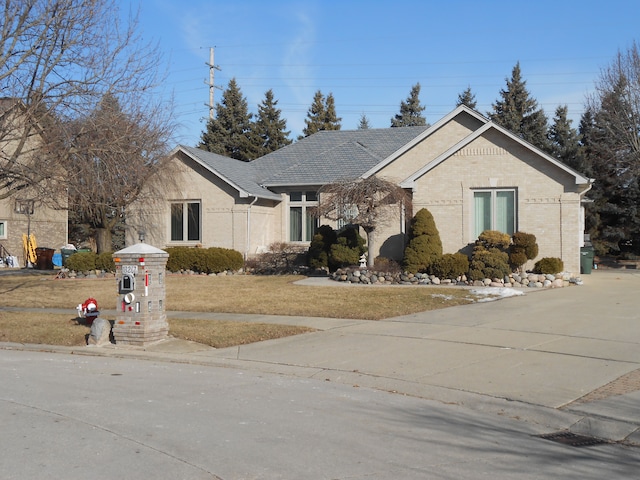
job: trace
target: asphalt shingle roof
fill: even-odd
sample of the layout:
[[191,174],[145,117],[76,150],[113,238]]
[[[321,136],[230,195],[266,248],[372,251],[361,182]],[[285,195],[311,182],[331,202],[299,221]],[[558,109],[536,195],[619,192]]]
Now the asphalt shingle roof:
[[255,170],[250,163],[234,159],[213,153],[197,148],[184,146],[180,146],[180,148],[199,161],[210,169],[224,180],[246,193],[252,196],[257,196],[263,198],[270,198],[276,200],[280,200],[280,196],[261,186],[256,180]]
[[321,185],[342,179],[357,178],[381,162],[386,158],[425,131],[428,126],[379,129],[321,131],[251,162],[252,166],[256,169],[259,183],[266,186],[305,185],[315,184]]
[[269,191],[268,187],[303,185],[324,185],[338,180],[355,179],[376,166],[392,154],[423,133],[428,127],[404,127],[381,129],[321,131],[251,162],[240,161],[192,147],[181,146],[181,148],[228,182],[250,195],[265,198],[280,199],[279,195]]

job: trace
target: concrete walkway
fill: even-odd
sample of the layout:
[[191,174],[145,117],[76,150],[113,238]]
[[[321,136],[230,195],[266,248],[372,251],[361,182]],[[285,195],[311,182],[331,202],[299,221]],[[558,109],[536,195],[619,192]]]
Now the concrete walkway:
[[[284,317],[183,312],[168,312],[169,317],[203,318],[305,325],[316,328],[313,333],[225,349],[216,349],[172,338],[146,347],[50,347],[9,344],[0,344],[5,349],[34,349],[79,354],[135,357],[143,359],[235,367],[279,374],[301,376],[394,392],[452,403],[541,425],[549,430],[561,430],[640,445],[640,272],[631,271],[598,270],[583,278],[585,285],[551,290],[529,290],[522,296],[375,321],[366,321],[304,317]],[[308,279],[319,288],[328,280]]]

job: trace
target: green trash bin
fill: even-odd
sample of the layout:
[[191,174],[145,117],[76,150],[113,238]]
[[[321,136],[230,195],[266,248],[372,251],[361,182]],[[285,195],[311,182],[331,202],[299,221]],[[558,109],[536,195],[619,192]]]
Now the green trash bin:
[[591,246],[585,246],[581,248],[581,274],[591,274],[594,261],[594,248]]
[[74,249],[68,249],[62,248],[61,251],[62,262],[62,266],[66,267],[67,259],[77,251]]

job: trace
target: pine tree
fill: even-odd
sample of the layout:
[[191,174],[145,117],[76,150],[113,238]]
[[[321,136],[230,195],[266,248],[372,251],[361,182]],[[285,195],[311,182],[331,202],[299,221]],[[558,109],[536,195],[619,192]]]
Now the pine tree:
[[334,97],[331,93],[325,98],[319,89],[314,95],[313,101],[307,113],[307,117],[305,120],[305,127],[303,130],[303,135],[298,138],[300,139],[313,134],[321,130],[340,130],[341,126],[340,121],[342,120],[336,114]]
[[276,108],[278,101],[274,99],[273,91],[270,88],[265,94],[264,100],[258,107],[258,111],[256,120],[253,126],[254,134],[254,138],[259,142],[256,148],[256,158],[272,152],[292,143],[291,139],[288,138],[290,131],[286,131],[286,120],[280,118],[281,110]]
[[468,88],[458,95],[456,106],[465,105],[470,108],[474,110],[476,109],[477,105],[475,94],[472,92],[470,87],[466,87]]
[[593,110],[589,107],[587,107],[580,120],[579,131],[579,146],[577,162],[575,168],[589,177],[593,177],[593,168],[591,164],[591,161],[593,157],[593,147],[595,131],[595,122]]
[[537,101],[531,96],[526,87],[526,81],[522,80],[519,61],[513,69],[511,79],[506,79],[506,89],[500,90],[500,99],[493,104],[493,112],[488,113],[491,120],[514,133],[524,140],[545,151],[550,151],[547,139],[547,119],[542,109],[538,109]]
[[579,149],[579,141],[578,132],[571,126],[572,120],[567,118],[568,108],[566,105],[557,107],[552,125],[549,130],[548,137],[550,145],[550,153],[567,165],[575,169],[580,168]]
[[335,105],[335,101],[332,93],[329,93],[326,98],[325,107],[325,113],[323,125],[323,130],[341,130],[341,118],[337,116]]
[[637,142],[639,127],[635,116],[628,113],[632,110],[628,98],[628,79],[622,75],[607,93],[602,91],[599,108],[594,115],[592,142],[590,146],[589,162],[591,167],[591,173],[596,180],[590,195],[594,202],[588,206],[587,226],[597,251],[601,253],[619,253],[622,244],[640,238],[640,163],[637,152],[629,144],[626,139],[635,136]]
[[366,115],[366,114],[363,113],[360,118],[360,120],[357,128],[360,130],[368,129],[371,128],[370,125],[369,121]]
[[406,101],[402,101],[400,105],[400,112],[391,119],[391,127],[420,126],[427,126],[426,118],[421,113],[427,108],[421,104],[419,98],[420,90],[421,88],[420,83],[418,83],[412,87],[410,94]]
[[217,104],[216,117],[208,121],[206,131],[202,133],[201,140],[198,148],[239,160],[248,161],[256,157],[256,146],[258,142],[253,140],[252,114],[248,112],[248,102],[243,96],[234,77],[229,83],[227,88],[222,95],[222,102]]

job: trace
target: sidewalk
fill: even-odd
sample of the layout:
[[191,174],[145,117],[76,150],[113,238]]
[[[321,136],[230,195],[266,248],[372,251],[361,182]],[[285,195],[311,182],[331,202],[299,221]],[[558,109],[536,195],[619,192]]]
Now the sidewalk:
[[[168,316],[280,323],[311,326],[318,332],[224,349],[216,349],[186,341],[170,339],[145,347],[128,347],[113,345],[102,347],[52,347],[0,344],[0,348],[31,349],[93,355],[105,355],[251,369],[278,374],[301,376],[427,398],[512,417],[538,425],[541,433],[564,430],[605,439],[640,445],[640,315],[639,311],[640,272],[599,270],[583,277],[584,285],[552,290],[525,291],[525,295],[501,300],[420,313],[378,321],[365,321],[322,318],[168,312]],[[320,287],[323,280],[310,279]]]

